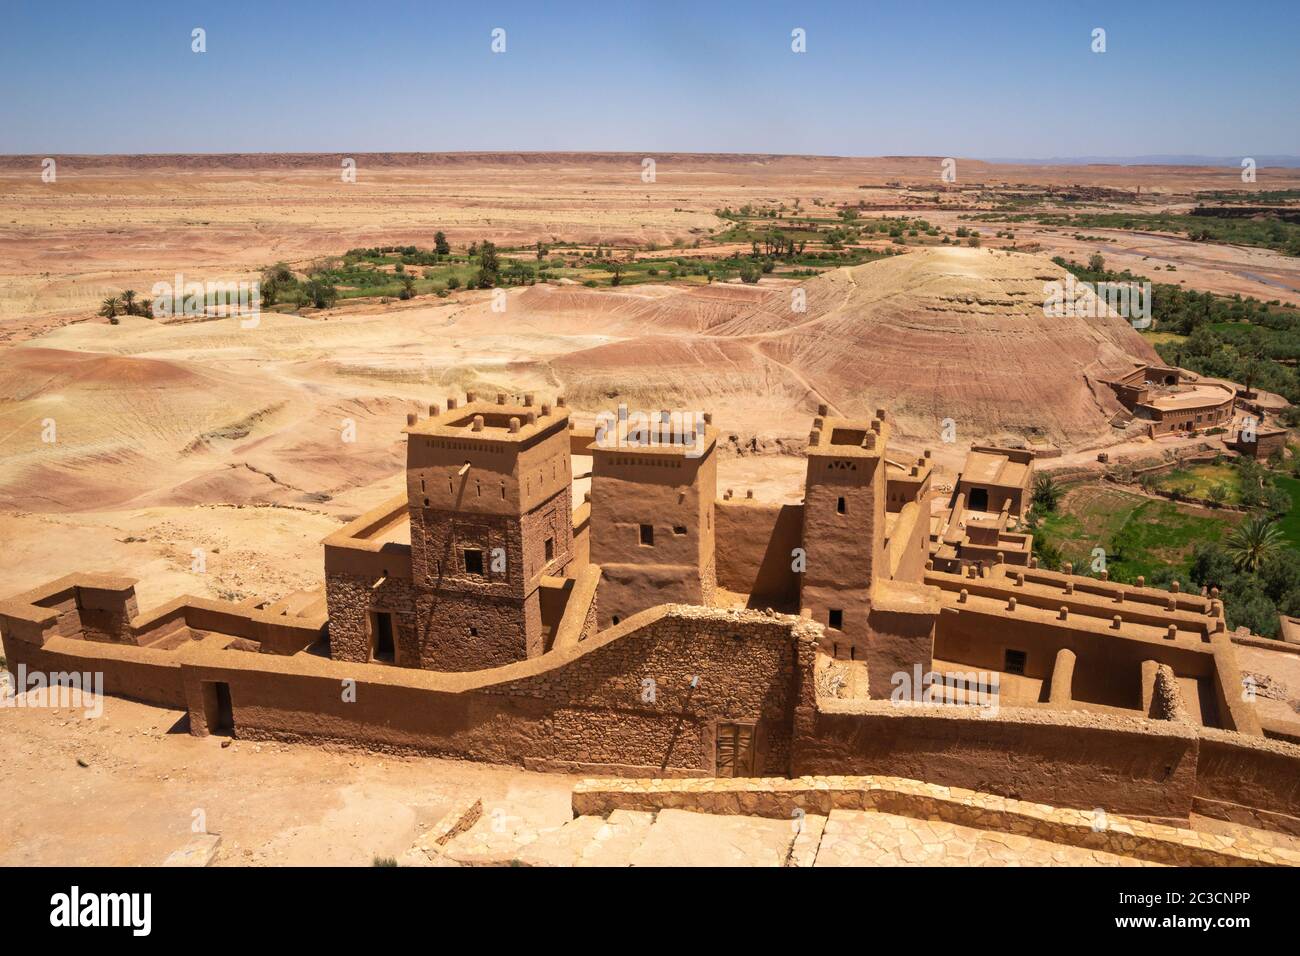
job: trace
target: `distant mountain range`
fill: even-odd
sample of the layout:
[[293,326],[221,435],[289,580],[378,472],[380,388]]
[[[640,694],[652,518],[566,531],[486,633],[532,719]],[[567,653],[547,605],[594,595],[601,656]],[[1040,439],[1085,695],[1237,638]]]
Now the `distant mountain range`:
[[[991,163],[1022,165],[1064,165],[1068,166],[1096,164],[1107,165],[1171,165],[1228,167],[1239,168],[1245,156],[1225,157],[1179,154],[1157,154],[1127,157],[1101,156],[1060,157],[1036,159],[1030,158],[984,157],[984,161]],[[1258,167],[1273,167],[1300,168],[1300,156],[1277,154],[1256,154],[1250,156]]]

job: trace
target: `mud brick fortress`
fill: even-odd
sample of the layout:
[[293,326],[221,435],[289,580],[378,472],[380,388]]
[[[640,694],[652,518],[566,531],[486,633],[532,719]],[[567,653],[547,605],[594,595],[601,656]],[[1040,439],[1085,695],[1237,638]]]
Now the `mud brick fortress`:
[[[1244,684],[1237,649],[1260,639],[1228,632],[1219,596],[1125,584],[1037,566],[1024,522],[1035,459],[1030,451],[976,445],[950,494],[935,489],[930,455],[908,458],[890,452],[891,423],[883,410],[867,421],[832,417],[823,406],[810,425],[803,501],[764,503],[717,488],[717,431],[708,415],[613,416],[598,429],[575,425],[562,399],[468,395],[408,417],[406,489],[324,539],[324,588],[239,604],[187,597],[141,612],[131,578],[78,572],[0,603],[0,630],[9,667],[47,673],[101,671],[108,693],[187,710],[192,734],[329,742],[520,765],[535,770],[665,778],[882,774],[1058,805],[1185,823],[1192,812],[1300,834],[1300,744],[1291,728],[1263,722]],[[1144,368],[1131,384],[1135,409],[1158,401]]]

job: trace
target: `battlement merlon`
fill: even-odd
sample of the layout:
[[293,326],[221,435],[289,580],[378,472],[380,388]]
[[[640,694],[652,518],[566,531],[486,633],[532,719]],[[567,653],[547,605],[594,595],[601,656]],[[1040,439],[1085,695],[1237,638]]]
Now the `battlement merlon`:
[[828,416],[821,414],[814,420],[807,448],[807,456],[812,457],[855,458],[883,458],[893,429],[885,419],[882,409],[874,419],[852,419]]
[[679,419],[652,421],[643,427],[634,420],[623,419],[610,427],[603,428],[598,424],[592,441],[584,449],[584,453],[607,460],[609,456],[625,454],[644,457],[665,456],[702,459],[708,457],[716,447],[720,430],[703,420],[683,424]]
[[523,404],[506,404],[502,394],[495,403],[472,400],[444,411],[432,405],[430,418],[421,421],[409,414],[407,428],[407,492],[411,507],[437,511],[478,514],[524,514],[550,503],[558,494],[567,493],[572,481],[568,410],[561,405],[533,404],[529,395]]
[[463,404],[455,404],[445,410],[436,405],[430,407],[431,416],[423,420],[408,414],[408,424],[402,431],[411,437],[458,439],[503,443],[524,448],[541,437],[562,430],[567,431],[569,415],[568,408],[544,403],[537,406],[527,399],[523,405],[481,401],[469,401]]

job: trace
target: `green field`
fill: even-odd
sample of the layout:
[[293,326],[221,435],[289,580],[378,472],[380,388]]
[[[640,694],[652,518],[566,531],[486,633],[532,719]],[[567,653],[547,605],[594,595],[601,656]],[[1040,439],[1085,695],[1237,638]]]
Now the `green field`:
[[1037,537],[1060,550],[1062,559],[1073,563],[1076,573],[1090,573],[1093,548],[1104,548],[1111,579],[1132,582],[1141,574],[1151,581],[1161,569],[1172,568],[1175,576],[1186,582],[1193,548],[1199,543],[1221,540],[1241,516],[1234,512],[1214,513],[1164,500],[1156,500],[1112,486],[1078,485],[1066,492],[1056,511],[1041,517]]
[[1228,463],[1198,465],[1169,472],[1155,479],[1156,487],[1163,491],[1182,490],[1187,498],[1211,499],[1211,488],[1217,485],[1224,487],[1227,493],[1222,503],[1235,505],[1241,503],[1240,488],[1240,473]]
[[1197,240],[1252,246],[1274,250],[1290,256],[1300,255],[1300,225],[1277,218],[1216,215],[1211,207],[1207,214],[1199,215],[1167,213],[1094,212],[1070,214],[1031,213],[1016,214],[996,213],[974,214],[961,217],[972,221],[1031,222],[1069,228],[1101,228],[1167,233]]
[[1292,507],[1288,514],[1282,517],[1278,522],[1278,526],[1284,536],[1295,548],[1300,549],[1300,479],[1278,475],[1274,475],[1273,481],[1277,486],[1290,494],[1292,502]]

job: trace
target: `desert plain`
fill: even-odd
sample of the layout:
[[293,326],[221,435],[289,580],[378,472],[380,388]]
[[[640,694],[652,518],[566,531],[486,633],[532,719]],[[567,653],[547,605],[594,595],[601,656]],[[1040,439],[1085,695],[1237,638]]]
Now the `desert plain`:
[[[507,312],[496,314],[485,289],[405,301],[345,300],[332,310],[264,313],[254,330],[233,317],[159,320],[124,315],[116,325],[95,313],[102,298],[184,275],[187,280],[250,281],[273,262],[300,268],[355,247],[408,244],[427,247],[441,230],[455,250],[487,239],[506,249],[539,242],[597,245],[636,256],[723,255],[736,250],[709,240],[727,225],[714,212],[720,208],[865,204],[862,216],[915,214],[951,231],[989,189],[1058,190],[1087,187],[1173,211],[1189,209],[1196,191],[1239,187],[1237,171],[1196,167],[1002,166],[958,159],[957,189],[938,190],[939,157],[861,159],[765,156],[660,155],[647,183],[641,154],[390,154],[356,157],[356,182],[344,182],[338,155],[62,157],[56,182],[42,181],[40,156],[0,159],[0,426],[5,452],[0,472],[0,592],[14,592],[77,568],[136,575],[144,606],[178,594],[269,599],[319,579],[321,536],[399,488],[404,414],[466,388],[566,395],[578,419],[625,400],[635,408],[699,407],[712,411],[728,437],[719,483],[765,496],[798,496],[802,464],[796,452],[818,400],[851,405],[862,387],[904,361],[896,353],[873,368],[873,344],[854,338],[855,323],[880,296],[867,287],[833,330],[774,345],[755,340],[784,332],[752,318],[800,281],[788,278],[689,287],[669,282],[595,291],[570,283],[509,289]],[[1080,261],[1101,251],[1111,268],[1164,269],[1190,287],[1300,303],[1300,262],[1277,252],[1122,230],[1085,230],[1018,223],[1013,241],[986,236],[980,255],[1008,249],[1037,266],[1056,254]],[[924,311],[945,296],[949,259],[918,273],[895,259],[858,268],[898,274],[875,320],[890,321],[904,300]],[[1271,190],[1300,185],[1298,170],[1262,170]],[[978,264],[973,283],[997,286],[997,268]],[[917,449],[929,443],[920,424],[908,438]],[[195,548],[207,555],[204,573],[195,573]],[[834,360],[841,344],[852,352],[850,363]]]

